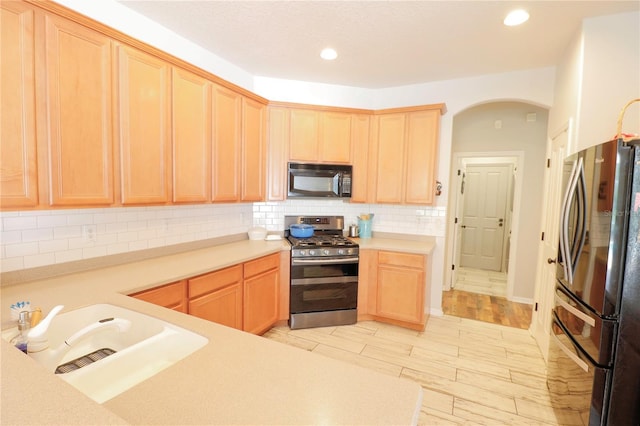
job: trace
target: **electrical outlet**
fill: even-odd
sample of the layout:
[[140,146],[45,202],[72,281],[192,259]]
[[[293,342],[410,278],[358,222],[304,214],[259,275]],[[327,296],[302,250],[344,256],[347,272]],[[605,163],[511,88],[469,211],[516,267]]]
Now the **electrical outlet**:
[[83,225],[82,230],[83,240],[86,242],[96,242],[97,236],[97,227],[94,223],[90,225]]

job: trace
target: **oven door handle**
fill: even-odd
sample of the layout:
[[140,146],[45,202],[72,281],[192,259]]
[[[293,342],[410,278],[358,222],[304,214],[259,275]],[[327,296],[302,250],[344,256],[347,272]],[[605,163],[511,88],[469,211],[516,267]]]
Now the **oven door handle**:
[[308,259],[292,259],[292,265],[319,265],[342,264],[355,264],[359,262],[359,257],[351,257],[347,258],[330,258]]

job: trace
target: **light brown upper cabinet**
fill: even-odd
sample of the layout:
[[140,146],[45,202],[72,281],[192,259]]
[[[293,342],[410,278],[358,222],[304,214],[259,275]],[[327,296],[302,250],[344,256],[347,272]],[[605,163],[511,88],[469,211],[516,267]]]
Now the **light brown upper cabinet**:
[[114,200],[113,182],[112,79],[112,42],[108,37],[68,20],[52,15],[45,15],[45,63],[46,73],[45,84],[47,118],[46,127],[49,166],[50,204],[54,206],[91,206],[112,204]]
[[372,202],[402,204],[432,204],[434,200],[435,190],[437,152],[440,108],[405,112],[385,113],[374,116],[369,158],[369,183],[368,192]]
[[290,114],[287,108],[268,106],[268,125],[267,164],[267,200],[272,201],[282,201],[286,199],[287,179],[287,164],[289,141],[289,126]]
[[121,201],[123,205],[138,204],[163,204],[170,201],[171,187],[171,103],[170,99],[171,81],[171,67],[167,62],[131,47],[118,44],[117,49],[118,67],[117,79],[118,101],[117,108],[119,145],[121,161]]
[[333,163],[349,163],[351,159],[351,138],[352,116],[348,113],[333,112],[323,111],[320,115],[320,128],[318,150],[318,156],[321,161]]
[[337,163],[349,163],[351,156],[351,114],[331,111],[318,111],[310,109],[290,109],[289,157],[290,161]]
[[351,202],[355,202],[363,203],[368,201],[368,170],[370,127],[370,115],[353,115],[351,123],[351,141],[352,155],[351,153],[353,171],[352,172],[352,193]]
[[172,78],[172,120],[173,164],[173,202],[182,202],[204,203],[209,201],[211,197],[211,136],[212,130],[211,121],[211,83],[205,79],[190,72],[174,67]]
[[38,192],[36,149],[35,52],[34,26],[35,12],[28,4],[14,2],[1,2],[0,7],[1,33],[2,41],[0,55],[0,74],[2,95],[0,99],[1,120],[0,127],[0,207],[7,208],[34,207],[39,203]]
[[240,191],[241,120],[242,96],[237,93],[218,85],[213,85],[213,152],[212,161],[213,189],[212,198],[214,202],[234,202],[240,200]]
[[265,197],[266,131],[266,105],[244,97],[242,99],[242,168],[241,201],[264,201]]

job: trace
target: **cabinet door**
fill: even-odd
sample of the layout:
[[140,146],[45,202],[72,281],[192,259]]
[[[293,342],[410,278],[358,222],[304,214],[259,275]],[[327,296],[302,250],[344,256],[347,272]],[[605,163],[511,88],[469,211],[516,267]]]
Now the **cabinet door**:
[[368,174],[370,122],[370,117],[366,115],[358,115],[352,117],[352,124],[351,141],[353,174],[352,179],[352,193],[351,202],[356,202],[363,203],[368,202]]
[[389,319],[410,323],[424,327],[424,295],[426,283],[425,278],[425,269],[426,258],[422,255],[383,251],[378,251],[377,285],[376,292],[376,315]]
[[380,203],[401,203],[402,199],[404,175],[404,150],[405,124],[406,118],[405,114],[390,114],[376,117],[377,121],[377,133],[375,142],[376,168],[371,172],[375,173],[375,202]]
[[173,202],[208,202],[211,197],[211,101],[211,84],[205,79],[187,71],[177,68],[173,68],[172,83],[172,111],[173,167]]
[[0,207],[35,207],[38,203],[37,168],[36,153],[35,82],[34,10],[25,3],[11,2],[1,2],[0,7],[1,31],[2,41],[0,55],[0,77],[1,81],[0,116]]
[[54,206],[105,205],[113,203],[112,72],[111,40],[107,37],[75,23],[53,15],[45,15],[45,40],[47,131],[47,140],[49,149],[50,187],[50,204]]
[[437,146],[440,110],[428,110],[408,114],[407,149],[405,197],[405,203],[422,204],[433,204],[435,191],[435,178],[437,159]]
[[170,201],[171,164],[170,149],[170,68],[169,64],[157,58],[132,48],[120,45],[117,49],[118,55],[118,95],[119,145],[121,153],[121,199],[123,204],[142,204],[165,203]]
[[243,329],[248,332],[256,334],[260,334],[268,330],[277,321],[278,315],[279,279],[278,269],[274,269],[259,275],[244,280],[244,314]]
[[238,283],[215,291],[189,301],[189,314],[204,319],[241,330],[242,328],[242,284]]
[[319,161],[318,148],[319,112],[311,110],[300,110],[292,109],[290,112],[290,139],[289,158],[293,161],[307,161],[312,162]]
[[287,193],[287,164],[289,140],[289,110],[286,108],[269,107],[268,112],[267,174],[268,189],[267,190],[267,200],[272,201],[284,201]]
[[242,313],[243,307],[242,288],[243,284],[242,279],[242,265],[236,265],[231,267],[205,274],[188,280],[189,314],[238,329],[242,329]]
[[187,281],[183,280],[181,281],[165,285],[148,290],[132,294],[130,296],[141,300],[161,306],[181,312],[187,313],[186,287]]
[[266,130],[266,106],[256,101],[249,99],[243,97],[242,118],[242,126],[243,130],[242,139],[242,188],[241,201],[264,201],[265,185],[266,141],[265,142]]
[[213,159],[212,163],[213,185],[213,191],[212,198],[214,202],[221,202],[238,201],[240,197],[240,187],[239,183],[240,177],[241,129],[241,95],[220,86],[213,86]]
[[319,159],[324,162],[331,163],[350,163],[351,157],[351,135],[352,119],[351,114],[330,112],[323,112],[321,115],[321,123],[319,145]]

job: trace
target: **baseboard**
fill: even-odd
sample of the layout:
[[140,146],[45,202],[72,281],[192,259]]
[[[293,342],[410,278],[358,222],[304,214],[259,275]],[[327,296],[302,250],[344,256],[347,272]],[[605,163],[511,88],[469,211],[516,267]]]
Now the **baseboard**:
[[430,308],[429,311],[429,315],[438,316],[440,317],[445,315],[441,308]]
[[520,303],[524,304],[533,305],[533,300],[530,298],[514,297],[507,299],[512,302]]

